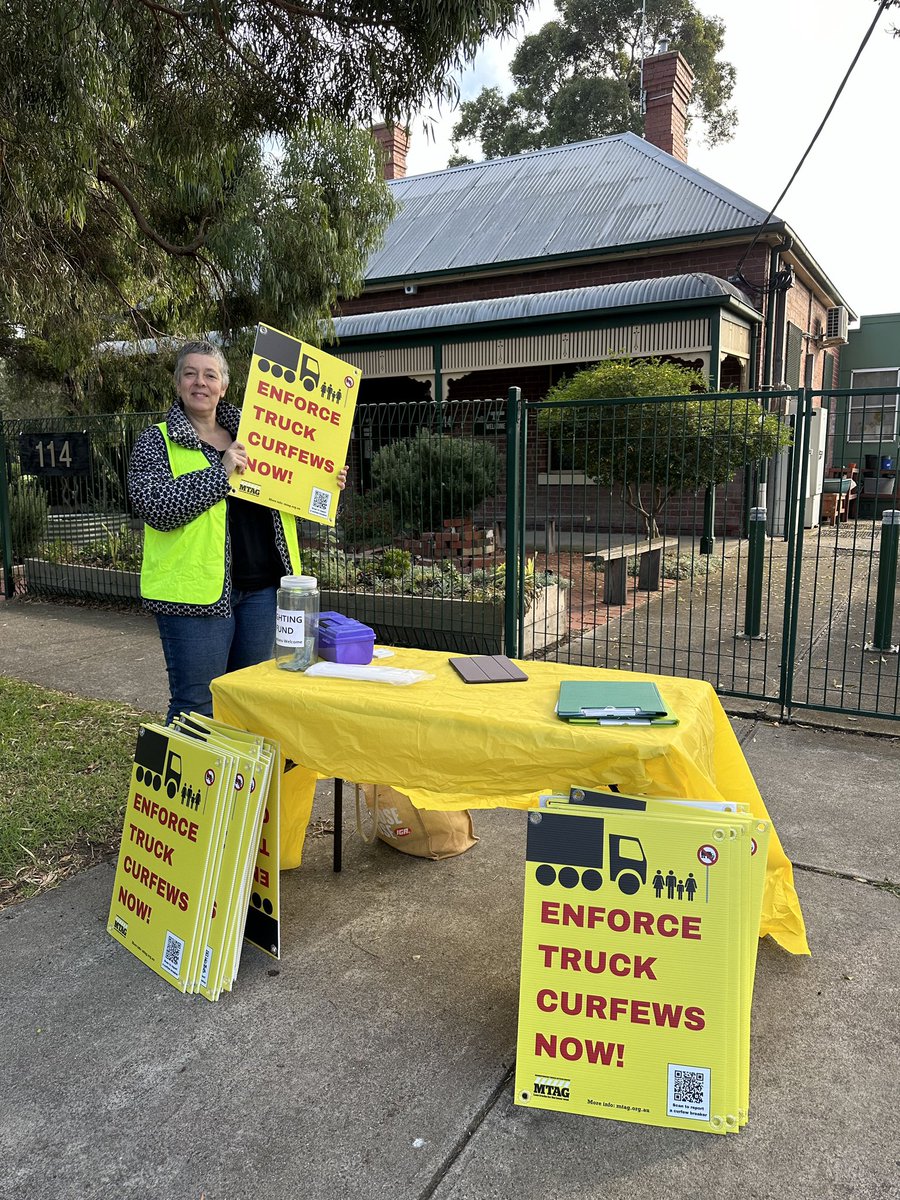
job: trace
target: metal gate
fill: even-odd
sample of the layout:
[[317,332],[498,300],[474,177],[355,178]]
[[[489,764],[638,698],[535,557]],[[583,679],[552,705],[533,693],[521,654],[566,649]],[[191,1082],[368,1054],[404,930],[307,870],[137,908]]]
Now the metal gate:
[[[783,717],[805,709],[892,719],[900,717],[897,641],[897,542],[900,537],[897,462],[886,442],[874,488],[872,471],[849,459],[836,425],[853,403],[863,410],[885,404],[885,392],[795,391],[583,402],[549,419],[545,402],[521,402],[513,388],[510,395],[507,518],[518,550],[517,609],[521,615],[529,562],[568,581],[568,612],[559,619],[550,656],[558,661],[707,679],[721,695],[778,706]],[[763,415],[785,447],[765,458],[758,423]],[[517,630],[508,622],[507,647],[518,648]]]

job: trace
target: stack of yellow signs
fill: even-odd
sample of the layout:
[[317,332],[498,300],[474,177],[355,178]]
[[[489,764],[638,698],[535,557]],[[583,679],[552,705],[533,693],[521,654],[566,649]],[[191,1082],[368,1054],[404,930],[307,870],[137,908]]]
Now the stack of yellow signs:
[[639,798],[573,789],[568,797],[545,797],[540,811],[529,813],[515,1095],[519,1105],[713,1133],[736,1132],[748,1119],[750,1016],[769,827],[736,804]]
[[279,957],[279,750],[276,743],[192,713],[169,727],[147,724],[139,729],[108,925],[110,934],[176,989],[216,1000],[223,990],[230,991],[238,970],[244,937],[275,957]]

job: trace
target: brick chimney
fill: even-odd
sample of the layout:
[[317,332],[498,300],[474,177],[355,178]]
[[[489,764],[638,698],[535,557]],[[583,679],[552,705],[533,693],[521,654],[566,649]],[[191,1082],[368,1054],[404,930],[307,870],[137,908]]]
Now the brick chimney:
[[384,158],[384,179],[389,180],[398,179],[406,176],[406,159],[409,143],[409,133],[405,128],[387,123],[380,123],[372,127],[371,134],[380,147]]
[[694,74],[686,60],[678,50],[657,54],[644,60],[643,77],[646,110],[644,128],[645,139],[682,161],[688,161],[685,134],[687,111],[692,93]]

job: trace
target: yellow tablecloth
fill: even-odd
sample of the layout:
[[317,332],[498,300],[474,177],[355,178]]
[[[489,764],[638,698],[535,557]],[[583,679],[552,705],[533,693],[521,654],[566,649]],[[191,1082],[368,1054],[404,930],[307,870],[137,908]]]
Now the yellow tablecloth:
[[[546,662],[521,662],[527,682],[466,686],[449,665],[447,653],[400,649],[384,665],[428,671],[433,678],[407,686],[313,677],[277,669],[273,661],[215,679],[211,685],[217,718],[280,741],[283,754],[298,765],[285,776],[282,792],[283,866],[298,866],[317,778],[337,777],[394,786],[423,808],[536,807],[541,792],[614,784],[625,794],[747,802],[755,815],[770,819],[728,719],[712,687],[702,681],[610,671]],[[582,726],[565,724],[553,713],[561,679],[653,679],[679,724],[669,727]],[[760,936],[769,934],[792,954],[810,953],[790,863],[774,830],[770,840]]]

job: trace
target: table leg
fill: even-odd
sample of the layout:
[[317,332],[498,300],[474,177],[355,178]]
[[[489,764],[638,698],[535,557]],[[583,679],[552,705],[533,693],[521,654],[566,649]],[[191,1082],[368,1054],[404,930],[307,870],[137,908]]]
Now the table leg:
[[343,779],[335,777],[334,783],[333,825],[334,829],[333,835],[334,839],[333,846],[333,871],[337,873],[342,871],[342,818],[343,796]]

